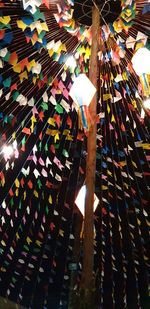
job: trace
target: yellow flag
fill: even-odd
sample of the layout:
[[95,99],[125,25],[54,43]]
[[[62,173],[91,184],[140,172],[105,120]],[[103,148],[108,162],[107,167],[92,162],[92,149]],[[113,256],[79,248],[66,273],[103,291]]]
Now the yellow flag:
[[6,242],[5,244],[4,240],[1,240],[1,242],[2,246],[6,246]]
[[4,176],[1,180],[1,184],[3,188],[5,184],[5,179]]
[[0,17],[0,22],[3,24],[7,25],[10,21],[11,20],[10,16],[2,16],[4,17]]
[[20,74],[19,73],[20,82],[22,83],[24,79],[28,79],[28,75],[26,69],[25,71]]
[[6,272],[6,269],[3,267],[1,267],[0,270],[2,272]]
[[16,239],[20,239],[20,237],[17,231],[16,235]]
[[141,222],[138,218],[137,221],[138,225],[141,225]]
[[25,201],[26,197],[26,191],[24,191],[23,198]]
[[61,46],[61,50],[66,52],[67,51],[66,46],[67,45],[63,44]]
[[59,140],[59,134],[57,132],[54,138],[54,143],[58,142],[56,141]]
[[29,246],[31,242],[32,244],[32,240],[28,237],[27,236],[26,241],[28,244]]
[[17,23],[18,28],[20,28],[24,31],[27,27],[27,25],[23,22],[20,20],[18,20]]
[[42,30],[47,31],[49,31],[48,27],[46,23],[47,22],[42,22],[44,23],[41,23]]
[[54,119],[50,117],[49,117],[47,122],[49,122],[47,123],[53,126],[55,126],[55,119]]
[[128,184],[124,182],[124,186],[126,187],[127,190],[129,188]]
[[137,108],[137,105],[135,100],[132,100],[132,105],[135,107],[133,108]]
[[141,144],[142,148],[148,150],[150,150],[150,144],[146,143],[142,143],[144,144]]
[[19,189],[17,188],[15,192],[15,195],[18,196],[19,194]]
[[49,55],[51,58],[54,52],[53,49],[49,50],[48,51]]
[[13,71],[17,73],[21,73],[21,66],[18,62],[17,64],[13,66]]
[[112,99],[112,95],[110,93],[108,94],[103,94],[103,100],[106,101],[109,99]]
[[112,115],[111,120],[111,122],[116,122],[115,119],[114,115]]
[[29,73],[32,68],[33,67],[36,65],[36,61],[34,59],[28,63],[27,68],[27,69]]
[[128,76],[126,72],[123,72],[122,74],[123,80],[128,80]]
[[49,195],[49,199],[48,200],[51,205],[52,203],[52,197],[53,196]]
[[107,109],[108,115],[110,112],[110,107],[108,103],[107,105]]
[[70,134],[70,130],[66,129],[63,131],[63,135],[67,135]]
[[42,242],[41,242],[38,240],[36,240],[36,244],[39,246],[41,246]]
[[59,231],[59,236],[60,234],[63,238],[64,236],[64,232],[61,228]]
[[16,178],[15,183],[16,187],[19,188],[20,187],[20,183],[18,179],[19,178]]
[[112,177],[112,174],[108,169],[107,174]]
[[107,174],[111,176],[112,178],[112,173],[108,170],[107,169]]
[[127,165],[126,161],[121,161],[120,164],[122,167],[126,165]]
[[34,123],[38,121],[36,120],[35,116],[32,116],[31,119],[31,125],[30,127],[32,134],[34,130]]
[[150,223],[147,219],[146,222],[147,224],[150,228]]
[[39,196],[38,192],[37,192],[35,189],[33,193],[36,198],[40,197]]
[[66,141],[67,140],[73,141],[73,136],[68,134],[66,137]]
[[88,57],[88,59],[91,53],[91,50],[88,46],[86,49],[86,54]]
[[15,141],[16,136],[16,132],[15,131],[12,135],[12,137]]
[[108,190],[108,187],[103,185],[102,186],[102,190]]
[[36,84],[37,78],[34,76],[32,79],[34,86]]
[[48,135],[51,135],[52,131],[52,130],[48,128],[46,131],[47,136]]
[[137,166],[135,162],[133,160],[132,163],[135,168],[137,168]]

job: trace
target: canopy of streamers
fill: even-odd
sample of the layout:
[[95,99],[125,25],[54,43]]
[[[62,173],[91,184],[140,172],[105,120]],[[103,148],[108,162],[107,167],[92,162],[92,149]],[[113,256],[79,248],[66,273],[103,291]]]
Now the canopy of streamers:
[[[89,128],[84,129],[83,116],[85,119],[84,109],[77,108],[68,94],[76,76],[82,73],[88,75],[91,50],[91,28],[76,23],[73,18],[73,1],[66,0],[62,1],[37,0],[31,1],[9,0],[0,2],[0,161],[0,212],[1,216],[0,235],[0,295],[28,308],[37,309],[67,308],[71,272],[69,266],[73,255],[75,219],[78,214],[74,201],[85,179],[86,155],[86,142]],[[122,11],[117,20],[111,24],[102,26],[100,32],[100,47],[98,55],[99,68],[97,114],[97,151],[95,192],[100,201],[95,214],[95,270],[99,277],[98,292],[101,309],[143,308],[149,297],[150,264],[149,255],[150,244],[149,239],[149,183],[150,175],[149,164],[150,160],[149,123],[150,109],[144,109],[143,100],[150,95],[150,75],[143,73],[140,77],[134,71],[131,60],[134,53],[141,47],[150,48],[150,2],[145,0],[121,0]],[[82,247],[77,272],[77,282],[79,284],[82,270]],[[66,62],[71,54],[77,63],[74,68]]]

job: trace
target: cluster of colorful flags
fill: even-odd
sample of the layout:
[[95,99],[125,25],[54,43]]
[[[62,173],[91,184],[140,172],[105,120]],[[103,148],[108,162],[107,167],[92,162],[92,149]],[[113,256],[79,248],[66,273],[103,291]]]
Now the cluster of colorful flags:
[[[28,308],[52,309],[52,295],[57,290],[56,296],[61,308],[67,307],[70,272],[68,264],[71,260],[74,241],[74,202],[81,179],[85,178],[86,139],[88,131],[84,131],[81,114],[77,112],[69,93],[75,79],[81,73],[88,75],[91,50],[91,30],[76,23],[72,17],[73,1],[66,0],[57,5],[45,0],[23,1],[1,1],[0,30],[0,66],[2,70],[0,76],[0,193],[1,216],[0,237],[0,294]],[[148,296],[149,282],[149,265],[148,249],[150,220],[149,215],[149,166],[150,156],[149,131],[148,126],[149,110],[145,110],[145,118],[141,116],[143,108],[142,102],[145,97],[150,95],[150,76],[145,74],[137,76],[132,66],[131,59],[136,50],[142,47],[149,47],[149,19],[145,16],[145,24],[139,19],[149,13],[148,2],[132,1],[122,1],[122,13],[112,25],[103,25],[100,33],[101,41],[98,56],[100,67],[98,87],[99,99],[97,106],[97,156],[95,189],[100,202],[95,214],[95,271],[99,269],[101,276],[99,291],[103,308],[126,308],[131,300],[139,309],[144,297]],[[70,54],[75,57],[76,67],[67,66],[66,62]],[[78,282],[82,268],[82,255],[78,269]]]

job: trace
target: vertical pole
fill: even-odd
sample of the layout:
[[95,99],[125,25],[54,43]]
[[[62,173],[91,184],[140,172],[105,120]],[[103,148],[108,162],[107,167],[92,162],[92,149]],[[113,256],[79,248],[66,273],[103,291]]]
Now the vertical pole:
[[[86,189],[85,208],[84,231],[83,254],[83,267],[81,284],[84,289],[90,290],[93,279],[94,254],[94,215],[93,208],[95,185],[95,181],[96,159],[96,137],[97,127],[96,123],[97,105],[97,95],[96,93],[89,107],[90,116],[92,117],[93,123],[90,128],[88,133],[87,146],[87,150],[86,173]],[[100,13],[98,8],[94,4],[92,11],[92,43],[91,52],[90,65],[89,78],[97,90],[98,65],[98,58],[97,60],[99,38],[100,34]]]

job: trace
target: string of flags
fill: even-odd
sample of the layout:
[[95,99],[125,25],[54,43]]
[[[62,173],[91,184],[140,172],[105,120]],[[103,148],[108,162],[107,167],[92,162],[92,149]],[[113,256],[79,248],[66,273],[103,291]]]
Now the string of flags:
[[[59,23],[60,27],[64,27],[68,32],[74,36],[77,36],[80,41],[84,41],[85,38],[88,42],[91,42],[91,38],[92,34],[91,32],[91,28],[78,23],[74,20],[73,16],[74,8],[73,10],[74,5],[74,1],[67,0],[65,1],[57,4],[58,12],[54,14],[56,21]],[[110,34],[111,35],[117,33],[117,34],[124,30],[127,32],[128,30],[132,25],[137,12],[136,9],[136,1],[126,1],[122,0],[121,3],[122,10],[120,15],[111,25],[111,23],[106,26],[107,25],[102,26],[102,31],[103,39],[106,40]]]
[[[88,111],[80,101],[80,107],[70,95],[75,79],[82,74],[88,76],[91,50],[91,31],[73,20],[73,1],[66,0],[57,5],[46,0],[24,1],[14,1],[1,1],[0,28],[0,97],[0,209],[1,213],[0,240],[0,295],[29,308],[53,308],[53,295],[57,289],[56,298],[62,308],[67,307],[70,277],[69,263],[72,259],[74,240],[74,217],[76,213],[74,203],[80,184],[85,177],[86,141],[88,133]],[[101,65],[98,91],[100,95],[97,107],[97,158],[95,191],[101,202],[95,213],[95,238],[94,242],[95,258],[95,272],[101,271],[100,294],[102,307],[107,308],[113,307],[126,308],[132,300],[135,307],[142,308],[143,298],[149,296],[149,228],[150,224],[149,213],[149,179],[150,175],[149,164],[150,160],[149,127],[149,111],[143,107],[143,100],[150,95],[150,74],[136,75],[131,62],[132,55],[142,47],[149,48],[149,19],[146,14],[149,14],[149,4],[145,1],[122,1],[122,13],[112,25],[103,25],[100,35],[103,40],[97,59]],[[82,249],[77,272],[77,285],[80,282],[82,267]],[[66,60],[71,53],[77,62],[73,70]],[[141,23],[141,14],[145,22]]]

